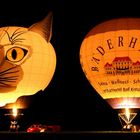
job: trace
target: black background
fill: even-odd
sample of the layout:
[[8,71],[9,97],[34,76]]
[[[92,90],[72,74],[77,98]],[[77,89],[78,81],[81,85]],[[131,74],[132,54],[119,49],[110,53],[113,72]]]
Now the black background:
[[[133,0],[133,1],[114,0],[110,1],[106,0],[107,1],[99,0],[98,1],[86,0],[82,1],[78,0],[53,0],[36,1],[38,0],[30,1],[6,1],[0,2],[0,26],[21,26],[28,27],[34,23],[39,21],[42,19],[51,11],[53,12],[53,32],[51,42],[56,52],[57,60],[56,70],[54,74],[53,78],[48,87],[43,91],[38,92],[34,95],[22,98],[23,102],[28,103],[28,108],[21,110],[25,115],[20,117],[19,121],[22,130],[26,130],[27,127],[34,123],[53,124],[57,124],[61,125],[63,130],[121,130],[121,125],[117,115],[117,111],[113,110],[97,93],[90,84],[86,78],[83,72],[80,64],[79,53],[81,44],[85,36],[93,27],[102,22],[110,19],[124,17],[140,17],[140,10],[138,2]],[[0,130],[8,130],[8,126],[10,122],[10,118],[3,115],[9,110],[0,109]],[[134,120],[138,122],[138,119]]]

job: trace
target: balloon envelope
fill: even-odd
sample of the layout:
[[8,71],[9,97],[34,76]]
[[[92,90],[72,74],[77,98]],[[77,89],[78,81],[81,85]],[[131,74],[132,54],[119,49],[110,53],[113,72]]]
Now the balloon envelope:
[[3,106],[8,103],[12,103],[16,101],[20,96],[31,95],[35,94],[36,93],[41,90],[43,90],[47,87],[51,80],[53,76],[55,70],[56,64],[56,56],[55,51],[53,47],[50,42],[51,34],[51,20],[52,15],[50,13],[44,20],[32,25],[30,28],[18,27],[13,26],[5,27],[0,28],[0,83],[0,107]]
[[86,36],[83,41],[81,45],[80,52],[80,62],[83,70],[87,78],[91,84],[94,89],[111,105],[113,109],[130,108],[140,108],[140,18],[121,18],[119,19],[115,19],[104,22],[98,25],[91,30]]

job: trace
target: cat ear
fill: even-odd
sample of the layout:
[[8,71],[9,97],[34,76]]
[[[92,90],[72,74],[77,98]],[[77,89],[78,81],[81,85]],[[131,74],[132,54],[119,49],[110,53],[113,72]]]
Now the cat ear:
[[53,16],[52,12],[48,12],[50,13],[41,21],[34,24],[27,29],[34,32],[35,32],[39,34],[44,38],[48,41],[46,42],[50,42],[50,40],[52,36],[52,24]]

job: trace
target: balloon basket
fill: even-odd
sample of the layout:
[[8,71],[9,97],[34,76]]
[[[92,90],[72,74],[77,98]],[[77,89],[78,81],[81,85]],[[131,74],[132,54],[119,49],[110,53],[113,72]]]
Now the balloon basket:
[[134,112],[129,112],[131,111],[128,112],[126,108],[125,111],[126,112],[122,112],[118,113],[118,115],[120,122],[122,126],[122,130],[131,131],[133,131],[134,125],[133,126],[132,122],[136,116],[138,114]]
[[20,126],[18,122],[19,118],[19,117],[25,115],[22,113],[17,112],[20,111],[16,109],[18,108],[14,108],[11,110],[13,111],[7,114],[5,114],[5,116],[9,116],[10,118],[10,122],[9,131],[12,132],[17,132],[18,131]]

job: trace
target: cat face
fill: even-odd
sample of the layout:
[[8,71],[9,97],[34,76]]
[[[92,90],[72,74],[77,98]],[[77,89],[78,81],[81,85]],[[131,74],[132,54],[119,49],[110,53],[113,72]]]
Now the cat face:
[[[18,97],[25,95],[30,95],[34,94],[40,90],[42,90],[46,88],[51,80],[53,76],[55,70],[56,62],[56,56],[53,47],[50,42],[51,34],[51,25],[50,18],[51,20],[51,15],[49,14],[44,20],[36,24],[35,24],[28,28],[20,27],[6,27],[0,28],[0,106],[4,106],[5,104],[14,102],[16,101]],[[45,30],[45,25],[47,25]]]

